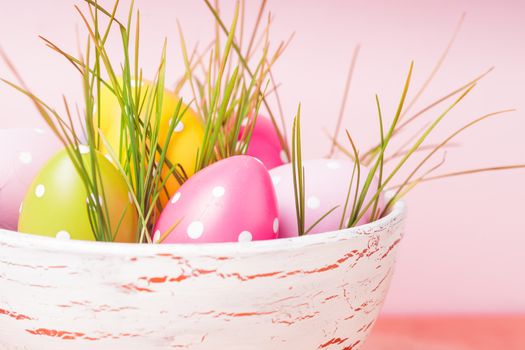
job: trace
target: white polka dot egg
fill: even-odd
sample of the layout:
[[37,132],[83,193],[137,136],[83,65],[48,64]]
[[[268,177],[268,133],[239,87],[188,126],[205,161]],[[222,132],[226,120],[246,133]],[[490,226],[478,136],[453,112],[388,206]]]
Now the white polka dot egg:
[[154,230],[153,241],[159,243],[198,243],[221,242],[245,242],[277,238],[279,227],[276,196],[269,173],[260,161],[250,156],[235,156],[221,160],[198,172],[185,183],[171,199],[161,214]]
[[57,138],[50,131],[46,131],[42,129],[18,128],[19,129],[0,129],[0,228],[12,230],[16,230],[18,225],[19,212],[21,208],[22,201],[32,181],[41,168],[58,150],[61,146]]
[[[64,240],[72,239],[83,240],[93,240],[97,238],[93,231],[89,215],[89,206],[96,197],[93,193],[89,194],[82,179],[70,158],[66,150],[62,150],[50,159],[42,168],[30,186],[22,204],[18,228],[20,232],[42,235]],[[100,177],[98,184],[100,192],[97,202],[107,211],[112,237],[108,237],[104,240],[114,240],[120,242],[135,242],[137,233],[137,214],[135,208],[130,199],[130,195],[125,180],[115,166],[100,153],[95,151]],[[90,170],[91,155],[88,146],[78,146],[84,163]]]
[[[339,229],[354,166],[354,161],[340,159],[318,159],[304,161],[303,165],[305,173],[305,229],[308,229],[332,209],[338,207],[312,228],[310,233],[316,233],[333,231]],[[271,177],[277,193],[279,208],[280,238],[293,237],[298,235],[296,210],[292,170],[291,164],[286,164],[270,171]],[[378,181],[374,179],[366,196],[364,203],[368,203],[376,192]],[[345,222],[349,217],[354,202],[355,186],[355,181],[353,188],[345,215]],[[364,224],[370,221],[372,212],[372,206],[360,220],[358,224]],[[368,174],[368,168],[361,167],[361,175],[360,188],[362,189],[365,179]],[[385,204],[382,194],[379,198],[379,208],[383,208]]]

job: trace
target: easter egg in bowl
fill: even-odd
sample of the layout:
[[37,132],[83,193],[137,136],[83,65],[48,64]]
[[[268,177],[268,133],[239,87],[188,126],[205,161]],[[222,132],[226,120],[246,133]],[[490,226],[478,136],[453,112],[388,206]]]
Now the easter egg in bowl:
[[[164,146],[171,125],[174,121],[177,109],[180,104],[178,123],[174,127],[166,151],[166,159],[174,166],[179,165],[183,168],[186,175],[190,176],[194,173],[198,151],[202,144],[204,136],[204,128],[199,116],[190,108],[180,102],[180,98],[169,90],[163,90],[162,105],[160,109],[160,118],[157,118],[157,108],[150,106],[155,103],[155,85],[147,81],[138,81],[133,86],[131,94],[137,94],[142,104],[140,119],[144,122],[148,119],[151,127],[155,128],[156,123],[159,122],[159,129],[158,142],[160,147]],[[119,156],[122,163],[126,163],[125,151],[129,144],[129,139],[123,119],[121,107],[115,94],[107,87],[103,86],[100,93],[100,113],[95,112],[94,117],[109,145],[115,154]],[[180,185],[174,177],[170,176],[165,187],[169,196],[173,195]],[[162,172],[163,176],[169,176],[170,170],[166,165]],[[102,152],[107,154],[106,143],[102,142],[100,148]],[[165,205],[169,197],[162,192],[161,200]]]
[[277,215],[277,200],[270,176],[264,165],[258,159],[248,156],[233,156],[219,161],[205,168],[197,173],[181,186],[164,209],[154,229],[154,241],[164,243],[243,242],[257,240],[273,239],[277,237],[279,226]]
[[[109,240],[119,242],[135,242],[137,231],[137,214],[126,182],[115,166],[100,153],[95,151],[94,157],[97,163],[97,181],[98,195],[88,192],[81,174],[71,159],[69,152],[65,149],[59,152],[46,163],[37,175],[29,188],[22,205],[18,227],[20,232],[42,235],[61,239],[96,240],[98,235],[94,233],[91,207],[97,205],[106,214]],[[90,150],[87,146],[79,145],[79,153],[90,174],[92,167]]]
[[[355,200],[355,188],[357,184],[357,175],[354,174],[353,186],[349,194],[349,186],[355,166],[353,161],[345,159],[314,159],[303,161],[303,165],[305,177],[305,228],[311,228],[310,234],[340,230],[348,222]],[[285,164],[270,171],[271,177],[276,190],[279,206],[280,238],[293,237],[298,235],[296,208],[292,164]],[[357,224],[361,225],[369,222],[373,217],[373,209],[380,213],[385,206],[384,196],[381,192],[377,198],[377,206],[371,205],[362,216]],[[363,202],[365,206],[371,202],[378,189],[378,179],[373,177]],[[360,196],[369,170],[361,165],[358,197]]]
[[0,129],[0,227],[5,229],[16,230],[18,225],[19,213],[23,199],[32,181],[41,168],[62,146],[54,134],[43,129],[23,128],[15,128],[13,129]]
[[280,140],[278,132],[271,119],[262,115],[258,115],[253,126],[249,125],[253,122],[253,118],[249,117],[246,119],[241,127],[239,138],[245,137],[245,135],[251,128],[251,133],[249,139],[249,144],[246,153],[248,155],[258,158],[269,170],[289,162],[286,152],[283,148]]

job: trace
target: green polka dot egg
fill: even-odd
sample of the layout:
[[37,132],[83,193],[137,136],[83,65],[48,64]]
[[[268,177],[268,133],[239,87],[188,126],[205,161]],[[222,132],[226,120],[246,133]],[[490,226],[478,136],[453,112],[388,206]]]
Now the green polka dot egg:
[[[88,196],[94,196],[87,193],[84,183],[74,164],[69,157],[66,149],[58,153],[46,163],[34,180],[27,193],[21,207],[18,229],[20,232],[55,237],[59,239],[96,240],[89,217],[88,203],[92,202]],[[114,165],[100,153],[96,151],[95,155],[100,173],[99,187],[104,188],[104,196],[100,195],[100,203],[108,213],[111,230],[115,242],[135,242],[137,227],[137,214],[125,181],[122,175]],[[83,161],[91,174],[90,150],[86,145],[79,148]]]

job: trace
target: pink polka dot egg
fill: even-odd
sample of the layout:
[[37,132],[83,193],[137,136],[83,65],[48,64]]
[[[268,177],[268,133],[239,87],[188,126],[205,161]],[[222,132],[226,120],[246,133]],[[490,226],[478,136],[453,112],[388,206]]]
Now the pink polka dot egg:
[[61,148],[60,142],[52,132],[41,129],[25,128],[15,128],[11,129],[0,129],[0,228],[11,230],[17,229],[21,205],[25,195],[34,178],[47,161]]
[[[264,116],[260,115],[256,119],[253,128],[248,148],[246,154],[255,157],[261,161],[268,169],[272,169],[281,165],[289,162],[286,152],[283,150],[277,130],[270,119]],[[251,118],[246,120],[240,131],[241,136],[247,129],[247,124],[254,122]]]
[[257,158],[242,155],[223,159],[205,168],[194,175],[182,185],[163,210],[155,226],[153,241],[157,243],[200,243],[223,242],[245,242],[259,240],[275,239],[278,235],[279,226],[276,194],[266,167]]
[[[303,161],[305,176],[305,229],[309,228],[331,210],[338,207],[312,228],[310,233],[318,233],[339,230],[349,187],[354,167],[354,161],[343,159],[316,159]],[[270,171],[271,177],[277,193],[279,208],[280,238],[294,237],[298,235],[297,221],[292,170],[292,164],[286,164]],[[343,219],[347,222],[354,202],[356,180],[355,178],[348,202],[348,208]],[[377,190],[378,180],[374,178],[365,198],[365,205],[372,199]],[[371,206],[357,224],[365,224],[371,220],[372,212]],[[363,187],[364,179],[368,176],[369,170],[361,165],[360,193]],[[381,193],[378,203],[378,208],[384,208],[385,204]]]

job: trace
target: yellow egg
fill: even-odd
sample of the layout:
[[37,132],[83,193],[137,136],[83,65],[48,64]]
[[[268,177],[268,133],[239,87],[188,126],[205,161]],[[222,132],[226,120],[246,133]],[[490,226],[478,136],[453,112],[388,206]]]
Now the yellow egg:
[[[204,133],[202,122],[195,112],[188,108],[174,129],[166,154],[166,158],[173,165],[180,164],[188,176],[193,175],[198,151],[202,144]],[[101,107],[100,120],[100,128],[116,155],[121,147],[121,109],[116,97],[107,87],[103,87],[100,96]],[[166,140],[168,130],[180,99],[172,92],[165,90],[163,100],[160,123],[159,143],[162,147]],[[140,101],[146,101],[142,110],[146,110],[148,101],[152,101],[151,97],[154,87],[150,82],[142,82]],[[168,196],[162,193],[161,199],[164,205],[179,187],[179,183],[171,176],[166,185]],[[151,115],[150,124],[154,125],[155,116],[154,111]],[[145,120],[149,113],[143,112],[140,120]],[[162,173],[165,177],[169,172],[166,166]],[[182,104],[181,112],[187,107]],[[100,151],[106,152],[103,146]],[[98,115],[96,112],[94,117],[98,119]],[[123,163],[123,156],[120,161]]]
[[[88,208],[89,196],[93,197],[92,193],[88,194],[82,178],[70,158],[66,150],[62,150],[49,160],[36,177],[29,189],[22,204],[18,228],[20,232],[48,236],[63,239],[96,240],[90,221]],[[97,152],[96,157],[100,174],[99,187],[103,188],[104,196],[99,189],[100,202],[104,210],[107,210],[112,235],[117,242],[136,242],[138,218],[136,210],[130,198],[128,187],[122,175],[101,153]],[[83,162],[91,170],[89,148],[81,147]]]

